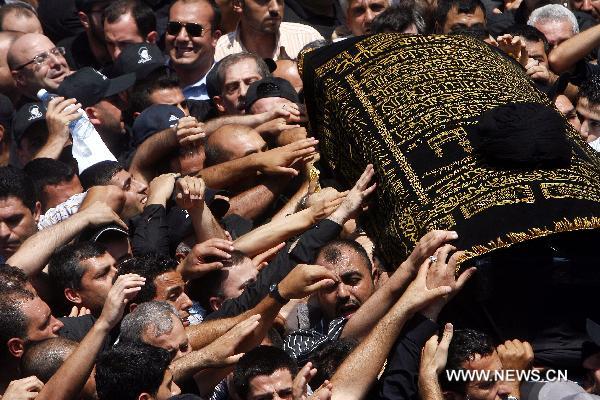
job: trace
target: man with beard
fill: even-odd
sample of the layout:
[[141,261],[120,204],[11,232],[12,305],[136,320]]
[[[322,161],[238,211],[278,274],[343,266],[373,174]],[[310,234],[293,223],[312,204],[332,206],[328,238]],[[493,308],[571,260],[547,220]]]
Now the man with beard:
[[104,10],[109,3],[107,0],[76,0],[77,14],[84,31],[75,36],[69,37],[60,41],[58,45],[64,47],[66,52],[65,57],[70,67],[75,70],[88,66],[99,69],[110,61],[105,42],[102,21],[102,14]]
[[50,92],[55,92],[60,84],[71,72],[64,55],[66,50],[62,47],[57,47],[47,36],[31,33],[33,34],[25,34],[14,41],[9,50],[7,56],[7,61],[18,90],[24,95],[29,98],[36,99],[37,92],[41,89],[45,89]]
[[233,0],[233,10],[240,15],[240,22],[236,31],[220,38],[217,44],[215,60],[219,61],[228,55],[246,51],[256,54],[262,58],[271,58],[276,60],[280,57],[281,47],[285,48],[285,52],[294,60],[302,48],[309,43],[323,38],[314,28],[305,25],[287,22],[282,22],[284,14],[284,0],[261,1],[255,0]]

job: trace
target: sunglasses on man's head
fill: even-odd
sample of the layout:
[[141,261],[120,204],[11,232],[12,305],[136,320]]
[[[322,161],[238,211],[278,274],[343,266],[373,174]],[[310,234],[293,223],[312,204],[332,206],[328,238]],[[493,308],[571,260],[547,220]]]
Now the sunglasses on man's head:
[[195,37],[199,37],[203,36],[204,28],[202,25],[195,23],[183,23],[176,21],[169,21],[167,27],[167,33],[174,36],[178,35],[181,31],[184,26],[189,36]]

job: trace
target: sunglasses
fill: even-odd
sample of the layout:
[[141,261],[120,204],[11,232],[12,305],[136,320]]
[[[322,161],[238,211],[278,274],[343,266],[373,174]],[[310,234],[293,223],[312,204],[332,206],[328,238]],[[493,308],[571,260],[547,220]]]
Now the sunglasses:
[[189,36],[196,37],[201,37],[204,32],[204,28],[202,25],[195,23],[183,23],[176,21],[169,21],[167,25],[167,33],[174,36],[178,35],[184,26]]

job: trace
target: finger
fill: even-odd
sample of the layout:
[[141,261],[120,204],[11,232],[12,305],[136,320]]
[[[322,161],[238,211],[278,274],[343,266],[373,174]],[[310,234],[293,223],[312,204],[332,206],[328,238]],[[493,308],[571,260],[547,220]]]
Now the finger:
[[75,306],[73,306],[69,314],[69,317],[77,317],[78,315],[78,308]]
[[275,170],[276,172],[287,175],[297,176],[299,173],[296,169],[292,168],[282,167],[276,167]]
[[438,287],[427,291],[425,295],[425,301],[426,303],[430,303],[432,301],[445,296],[451,293],[453,289],[449,286],[440,286]]
[[128,226],[117,214],[113,212],[114,216],[113,217],[113,222],[117,224],[123,228],[123,229],[128,230]]
[[[456,289],[457,291],[463,288],[467,281],[477,272],[477,268],[476,267],[472,267],[462,273],[461,274],[456,281]],[[456,268],[455,267],[451,269],[453,269],[455,272]]]
[[438,346],[438,337],[437,335],[433,335],[425,344],[422,350],[422,353],[421,358],[423,359],[430,360],[434,358],[435,353]]
[[447,353],[451,340],[453,336],[453,326],[451,323],[447,323],[445,326],[441,341],[440,342],[438,348],[439,349],[445,353]]
[[238,363],[240,359],[244,356],[245,353],[241,353],[231,356],[227,357],[223,360],[224,362],[223,364],[226,366],[230,365],[234,365]]
[[335,285],[335,280],[331,279],[324,279],[306,287],[307,292],[315,292],[320,290],[323,289],[331,287]]
[[205,255],[209,256],[213,256],[222,259],[227,259],[231,258],[231,254],[228,252],[217,248],[211,247],[213,248],[209,248],[205,251]]
[[448,259],[448,256],[451,251],[455,251],[457,249],[453,246],[448,244],[446,244],[438,250],[438,262],[440,262],[446,264]]

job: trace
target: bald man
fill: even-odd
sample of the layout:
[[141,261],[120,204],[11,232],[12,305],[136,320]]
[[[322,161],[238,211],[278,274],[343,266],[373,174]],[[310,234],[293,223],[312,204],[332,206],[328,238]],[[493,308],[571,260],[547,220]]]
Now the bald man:
[[18,91],[7,62],[7,54],[10,47],[18,37],[19,37],[23,34],[19,32],[0,32],[0,92],[9,97],[15,105],[20,97],[20,93]]
[[16,39],[9,49],[7,59],[10,70],[17,87],[21,93],[30,98],[35,98],[38,91],[43,88],[51,92],[55,92],[60,84],[71,72],[64,55],[64,49],[57,48],[51,40],[44,35],[32,33],[28,33],[23,35]]
[[297,64],[294,60],[284,60],[280,59],[276,61],[277,68],[273,71],[272,76],[288,80],[294,88],[299,94],[303,87],[303,83],[298,71]]
[[206,159],[205,160],[205,167],[214,165],[241,158],[248,155],[261,152],[268,150],[268,146],[258,132],[251,128],[243,125],[225,125],[214,132],[207,138],[205,146]]
[[25,33],[35,33],[42,34],[43,32],[41,24],[37,16],[28,5],[26,5],[19,3],[14,3],[12,4],[8,4],[0,7],[0,29],[3,31],[15,31]]

